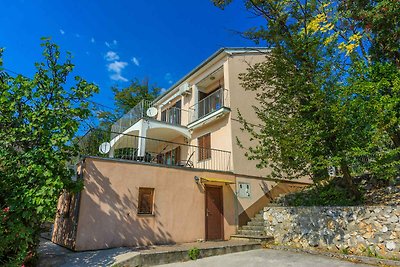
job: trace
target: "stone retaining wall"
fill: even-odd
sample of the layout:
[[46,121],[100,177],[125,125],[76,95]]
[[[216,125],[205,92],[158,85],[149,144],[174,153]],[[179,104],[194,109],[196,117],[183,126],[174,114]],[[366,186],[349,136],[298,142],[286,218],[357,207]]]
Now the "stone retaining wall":
[[267,235],[274,236],[276,242],[280,244],[289,245],[306,248],[315,247],[346,253],[362,254],[371,256],[375,255],[400,258],[400,206],[356,206],[354,207],[268,207],[264,208],[265,231]]

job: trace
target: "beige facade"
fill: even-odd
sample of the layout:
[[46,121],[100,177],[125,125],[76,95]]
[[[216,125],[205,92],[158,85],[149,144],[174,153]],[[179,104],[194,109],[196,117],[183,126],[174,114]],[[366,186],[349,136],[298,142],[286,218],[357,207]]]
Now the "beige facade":
[[[267,49],[235,48],[226,48],[218,51],[188,74],[152,103],[142,103],[118,121],[113,127],[113,133],[109,142],[111,148],[106,157],[111,159],[86,158],[82,168],[82,176],[85,186],[76,205],[79,209],[79,218],[75,224],[73,242],[61,242],[62,231],[55,231],[54,241],[79,250],[84,250],[123,246],[132,246],[178,242],[188,242],[200,239],[213,239],[206,233],[211,230],[206,206],[210,199],[205,189],[209,188],[208,192],[218,199],[218,190],[222,190],[222,199],[223,207],[220,212],[223,219],[222,239],[229,239],[230,235],[234,234],[238,226],[244,224],[269,202],[278,195],[297,190],[310,182],[307,178],[300,181],[272,181],[265,178],[270,171],[257,169],[256,162],[247,159],[236,141],[237,137],[246,147],[253,145],[249,140],[248,134],[240,130],[241,125],[238,119],[238,110],[251,123],[258,124],[252,106],[257,104],[254,92],[245,91],[240,83],[239,74],[246,72],[249,66],[266,60]],[[141,187],[154,189],[154,215],[138,215],[138,192]],[[55,225],[67,225],[69,230],[73,222],[58,216]],[[212,178],[195,182],[194,177]],[[121,156],[121,151],[131,153]]]
[[[154,244],[176,243],[187,242],[205,239],[205,226],[204,221],[205,207],[204,184],[195,183],[194,176],[218,178],[234,182],[234,174],[203,171],[199,172],[188,168],[169,168],[124,162],[86,158],[84,165],[84,174],[85,188],[81,194],[75,250],[87,250],[123,246],[136,246]],[[224,199],[223,204],[224,238],[228,239],[236,230],[234,200],[235,184],[216,183],[224,189],[223,190]],[[154,213],[150,215],[137,215],[138,197],[139,187],[154,188]]]

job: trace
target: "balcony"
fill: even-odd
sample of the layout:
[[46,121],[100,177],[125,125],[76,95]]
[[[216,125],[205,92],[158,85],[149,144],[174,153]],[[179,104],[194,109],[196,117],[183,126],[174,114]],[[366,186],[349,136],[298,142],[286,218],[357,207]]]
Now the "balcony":
[[[124,115],[117,121],[112,125],[111,131],[117,133],[122,133],[129,128],[139,120],[144,117],[147,117],[146,112],[148,108],[152,107],[152,102],[147,100],[142,100],[141,102],[134,107],[127,113]],[[112,136],[113,139],[116,136]]]
[[[186,168],[194,168],[207,170],[230,171],[231,152],[222,150],[206,148],[202,147],[189,145],[184,143],[178,143],[162,140],[137,136],[136,135],[102,131],[96,129],[90,131],[80,139],[79,143],[81,155],[116,159],[139,162],[157,165],[172,166]],[[121,136],[117,141],[113,141],[110,136]]]
[[[153,107],[153,102],[145,100],[143,100],[133,108],[112,125],[111,130],[114,133],[123,133],[143,118],[150,118],[147,114],[147,110],[151,107]],[[162,111],[159,120],[168,124],[180,126],[181,124],[186,126],[189,116],[189,111],[174,107],[171,107]],[[113,133],[112,138],[117,137]]]
[[161,112],[161,116],[160,120],[163,122],[165,122],[174,125],[186,125],[187,119],[189,116],[189,111],[174,107],[171,107]]
[[192,127],[196,125],[196,122],[200,122],[204,121],[213,115],[217,115],[217,114],[229,112],[229,108],[225,107],[224,99],[225,97],[225,93],[226,89],[222,88],[216,90],[209,95],[198,101],[198,103],[190,107],[191,116],[189,116],[189,120],[188,127]]

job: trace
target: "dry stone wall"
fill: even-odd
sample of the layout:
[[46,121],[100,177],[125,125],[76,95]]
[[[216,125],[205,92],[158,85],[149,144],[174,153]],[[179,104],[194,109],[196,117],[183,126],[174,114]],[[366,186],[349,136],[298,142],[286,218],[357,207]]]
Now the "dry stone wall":
[[390,257],[400,258],[400,206],[356,206],[354,207],[268,207],[264,208],[264,221],[265,231],[267,235],[274,236],[276,242],[280,244],[289,245],[306,248],[317,247],[325,249],[358,254],[375,255]]

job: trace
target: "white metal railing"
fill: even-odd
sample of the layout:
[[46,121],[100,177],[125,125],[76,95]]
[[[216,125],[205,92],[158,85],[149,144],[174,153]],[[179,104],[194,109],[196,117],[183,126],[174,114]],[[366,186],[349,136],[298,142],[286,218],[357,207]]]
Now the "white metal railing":
[[122,133],[143,117],[147,117],[146,113],[147,109],[151,107],[152,105],[152,101],[144,100],[141,101],[141,102],[131,109],[128,113],[124,114],[121,118],[112,125],[111,130],[113,132],[115,132]]
[[182,121],[182,110],[178,108],[174,107],[171,107],[161,112],[161,121],[177,125],[181,125]]
[[[85,134],[79,141],[80,153],[81,156],[92,156],[125,160],[132,161],[146,162],[151,164],[166,165],[181,167],[225,171],[231,171],[231,152],[214,148],[190,145],[185,143],[178,143],[165,140],[143,137],[135,135],[112,132],[111,136],[120,136],[116,142],[110,142],[110,132],[97,129],[92,129]],[[103,144],[108,144],[109,148],[106,150],[101,149]],[[141,144],[144,144],[142,152]]]
[[189,116],[189,123],[190,123],[202,118],[215,111],[218,110],[224,106],[224,93],[225,89],[223,88],[219,88],[221,89],[218,89],[214,92],[201,100],[190,108],[192,112],[191,116]]

